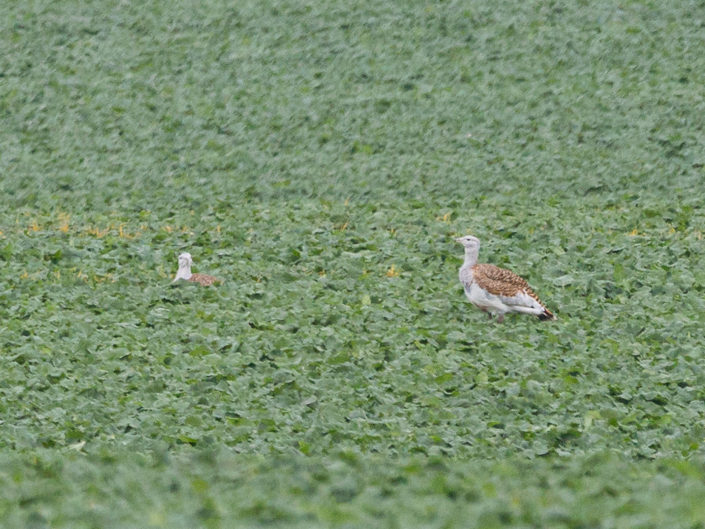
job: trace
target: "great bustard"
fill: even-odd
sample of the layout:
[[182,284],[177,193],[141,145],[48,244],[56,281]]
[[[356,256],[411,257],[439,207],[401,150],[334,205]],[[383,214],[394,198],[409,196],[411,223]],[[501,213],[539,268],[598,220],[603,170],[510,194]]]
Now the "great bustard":
[[222,283],[222,280],[212,275],[196,273],[191,274],[191,266],[193,262],[192,257],[190,253],[185,252],[180,254],[178,257],[178,261],[179,267],[173,282],[180,280],[184,280],[198,283],[203,286],[209,286],[215,283]]
[[497,322],[502,322],[505,313],[516,312],[536,315],[541,320],[555,319],[553,313],[547,309],[525,280],[509,270],[501,268],[491,264],[477,264],[480,242],[476,237],[469,235],[455,239],[465,247],[465,257],[464,262],[459,271],[459,278],[464,288],[467,298],[480,309],[491,314],[497,314]]

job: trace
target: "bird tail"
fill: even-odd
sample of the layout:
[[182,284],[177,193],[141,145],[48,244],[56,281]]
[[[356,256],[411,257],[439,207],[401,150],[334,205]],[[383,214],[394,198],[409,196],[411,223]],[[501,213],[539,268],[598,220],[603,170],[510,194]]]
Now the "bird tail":
[[543,321],[546,320],[555,320],[556,316],[549,310],[546,307],[542,307],[544,308],[544,312],[538,315],[538,318]]
[[534,292],[530,289],[526,289],[525,292],[534,299],[543,310],[543,312],[538,314],[537,315],[540,320],[555,320],[556,316],[548,309]]

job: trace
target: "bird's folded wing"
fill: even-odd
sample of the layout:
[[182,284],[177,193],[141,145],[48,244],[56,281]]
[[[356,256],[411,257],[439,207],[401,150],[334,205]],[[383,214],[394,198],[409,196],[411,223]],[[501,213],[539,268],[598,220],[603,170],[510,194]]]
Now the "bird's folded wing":
[[473,279],[479,286],[491,294],[500,297],[505,304],[512,305],[525,305],[529,306],[533,305],[532,300],[540,302],[537,296],[531,289],[525,280],[511,271],[489,264],[477,264],[473,269]]
[[204,286],[209,286],[217,282],[222,282],[222,280],[216,277],[206,274],[202,274],[196,273],[191,275],[189,279],[190,281],[197,282]]

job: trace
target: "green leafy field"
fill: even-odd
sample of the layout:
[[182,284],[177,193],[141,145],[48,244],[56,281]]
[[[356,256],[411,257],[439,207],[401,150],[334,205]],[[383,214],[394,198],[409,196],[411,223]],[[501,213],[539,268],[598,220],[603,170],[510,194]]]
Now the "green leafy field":
[[[437,2],[80,2],[66,0],[0,4],[0,358],[0,517],[3,527],[439,527],[705,528],[705,52],[705,5],[701,2]],[[500,326],[469,305],[456,278],[463,250],[452,238],[470,232],[484,241],[480,259],[511,268],[527,278],[559,320],[550,323],[510,314]],[[196,270],[227,279],[219,289],[171,283],[179,251],[192,252]]]

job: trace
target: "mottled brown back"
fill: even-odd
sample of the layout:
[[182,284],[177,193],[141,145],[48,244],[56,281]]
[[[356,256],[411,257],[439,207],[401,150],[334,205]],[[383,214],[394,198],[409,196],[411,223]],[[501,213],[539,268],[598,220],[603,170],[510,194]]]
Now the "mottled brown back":
[[511,297],[524,292],[539,303],[545,310],[544,314],[539,315],[539,319],[553,319],[554,315],[548,310],[538,296],[534,293],[525,280],[513,272],[509,270],[498,267],[493,264],[477,264],[472,268],[474,281],[482,288],[492,294],[500,296]]
[[477,264],[472,268],[473,274],[473,278],[478,284],[482,288],[495,295],[508,296],[513,296],[522,291],[530,290],[528,283],[522,278],[509,270],[501,268],[491,264]]
[[198,283],[203,286],[210,286],[216,283],[222,283],[222,280],[216,277],[206,274],[202,274],[196,273],[191,275],[189,281]]

